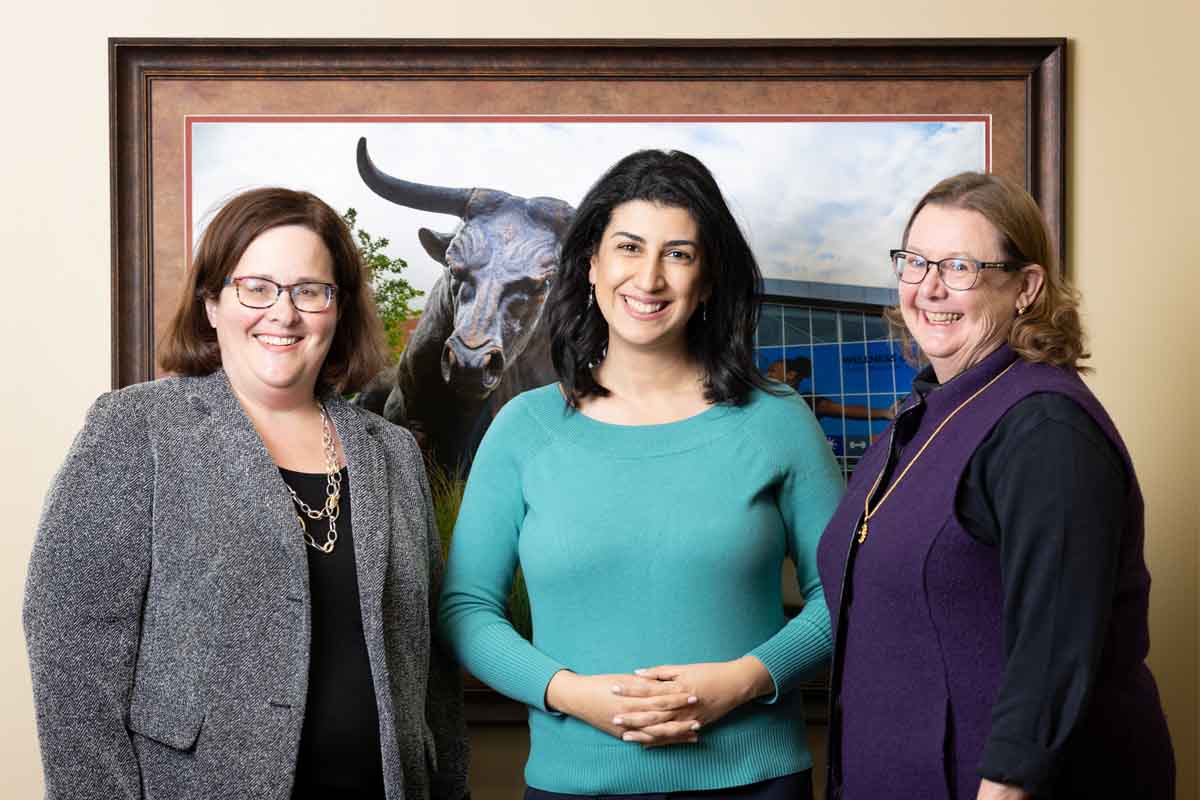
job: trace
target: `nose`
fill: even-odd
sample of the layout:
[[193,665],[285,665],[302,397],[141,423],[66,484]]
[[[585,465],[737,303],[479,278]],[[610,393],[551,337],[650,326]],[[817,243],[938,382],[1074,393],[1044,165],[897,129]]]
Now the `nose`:
[[646,292],[653,292],[660,288],[663,281],[662,261],[656,256],[648,255],[639,263],[633,282],[636,289]]
[[949,291],[942,280],[939,269],[934,266],[929,266],[924,277],[918,287],[919,292],[922,297],[931,298],[939,298],[947,296]]
[[478,348],[469,348],[456,336],[452,336],[444,343],[441,361],[441,369],[443,380],[449,385],[463,392],[485,396],[495,389],[503,375],[506,360],[502,349],[493,343],[487,343]]
[[293,304],[290,291],[285,289],[280,294],[276,301],[267,311],[268,320],[279,322],[284,325],[294,325],[300,320],[300,313]]

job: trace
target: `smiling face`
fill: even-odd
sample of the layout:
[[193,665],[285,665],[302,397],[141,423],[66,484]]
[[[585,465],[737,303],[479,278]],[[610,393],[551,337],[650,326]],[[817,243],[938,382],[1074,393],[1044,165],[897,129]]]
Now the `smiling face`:
[[615,207],[591,261],[589,280],[594,286],[596,307],[609,325],[609,354],[624,348],[675,355],[687,353],[686,329],[689,319],[708,295],[701,259],[698,225],[690,212],[683,208],[636,200]]
[[[899,283],[900,307],[906,326],[923,353],[928,357],[940,383],[944,382],[985,358],[1005,341],[1018,309],[1031,304],[1042,284],[1042,266],[1030,265],[1015,273],[994,269],[982,270],[974,287],[965,291],[950,290],[942,283],[936,268],[930,268],[920,284]],[[912,221],[905,249],[934,260],[955,256],[969,257],[982,262],[1010,261],[1003,249],[999,232],[981,213],[968,209],[930,204],[925,206]]]
[[[249,308],[241,304],[234,286],[225,286],[217,297],[206,300],[206,312],[217,334],[222,364],[235,391],[273,404],[281,400],[300,401],[313,396],[317,380],[336,331],[338,316],[337,295],[323,313],[299,312],[285,289],[271,307],[262,309]],[[290,225],[269,229],[254,239],[244,252],[230,276],[234,278],[253,276],[288,285],[305,282],[335,283],[332,257],[319,236],[304,226]]]

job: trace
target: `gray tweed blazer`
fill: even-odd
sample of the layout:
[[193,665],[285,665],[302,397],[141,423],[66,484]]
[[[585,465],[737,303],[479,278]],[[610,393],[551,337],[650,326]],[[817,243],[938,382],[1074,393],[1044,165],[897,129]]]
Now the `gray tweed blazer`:
[[[310,645],[310,601],[306,555],[286,486],[221,370],[206,377],[164,379],[105,394],[94,404],[46,498],[28,576],[24,614],[48,798],[169,800],[290,797],[305,706]],[[420,454],[408,432],[333,396],[325,401],[349,462],[355,550],[365,636],[379,712],[385,785],[388,799],[461,798],[466,794],[467,760],[458,669],[429,638],[443,565]]]

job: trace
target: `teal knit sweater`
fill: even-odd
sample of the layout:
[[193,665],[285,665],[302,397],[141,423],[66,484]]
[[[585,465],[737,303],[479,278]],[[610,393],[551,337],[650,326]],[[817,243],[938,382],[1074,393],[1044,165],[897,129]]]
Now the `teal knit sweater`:
[[[793,394],[781,398],[755,389],[744,407],[717,405],[689,419],[660,425],[626,426],[603,423],[567,408],[556,384],[518,395],[495,418],[475,458],[454,535],[440,607],[441,631],[467,669],[491,687],[530,706],[531,750],[525,773],[527,785],[548,791],[583,794],[638,793],[729,788],[811,768],[797,680],[826,661],[831,645],[829,618],[815,563],[815,545],[844,488],[826,440],[808,407]],[[545,690],[554,673],[565,668],[581,674],[622,673],[656,665],[731,660],[748,654],[758,657],[774,679],[776,695],[745,705],[701,730],[699,743],[644,749],[545,708]],[[520,638],[505,617],[506,601],[517,565],[522,568],[532,606],[533,643]],[[806,604],[790,622],[783,614],[780,573],[785,556],[793,558]]]

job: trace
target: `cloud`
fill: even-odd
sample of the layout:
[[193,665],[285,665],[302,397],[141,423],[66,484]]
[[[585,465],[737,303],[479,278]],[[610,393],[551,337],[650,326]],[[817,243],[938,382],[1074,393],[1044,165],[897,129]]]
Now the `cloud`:
[[526,196],[554,196],[575,205],[606,168],[629,152],[647,147],[684,150],[700,158],[712,171],[756,251],[767,277],[890,287],[886,251],[897,244],[911,205],[937,180],[966,169],[983,170],[986,129],[982,123],[898,121],[864,121],[713,123],[532,122],[480,123],[364,122],[276,122],[198,123],[193,126],[192,183],[195,236],[220,204],[237,192],[254,186],[279,185],[312,191],[340,211],[355,207],[362,228],[391,240],[389,254],[409,261],[408,279],[427,290],[442,272],[416,241],[419,227],[453,231],[455,218],[401,208],[375,195],[360,181],[354,161],[357,139],[366,135],[375,164],[388,173],[411,180],[459,187],[484,186]]

